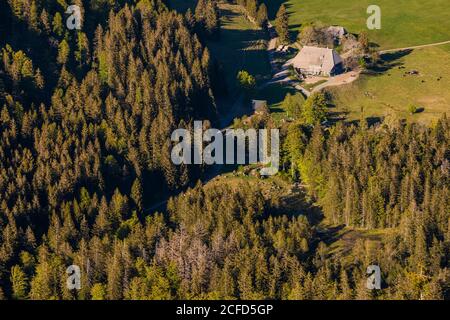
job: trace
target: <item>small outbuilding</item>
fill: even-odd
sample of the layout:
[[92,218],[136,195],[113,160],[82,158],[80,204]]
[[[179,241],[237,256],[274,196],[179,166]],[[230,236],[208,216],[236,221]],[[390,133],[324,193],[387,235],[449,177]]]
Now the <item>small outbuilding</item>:
[[252,107],[255,114],[263,114],[268,113],[268,110],[267,101],[263,100],[253,100],[252,103]]
[[331,26],[327,28],[327,32],[335,41],[339,41],[347,35],[347,32],[345,28],[341,26]]

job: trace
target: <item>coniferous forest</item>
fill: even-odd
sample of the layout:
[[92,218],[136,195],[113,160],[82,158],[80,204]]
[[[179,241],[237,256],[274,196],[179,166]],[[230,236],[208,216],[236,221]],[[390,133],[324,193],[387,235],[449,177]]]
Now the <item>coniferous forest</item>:
[[[450,299],[450,120],[445,114],[433,126],[397,121],[370,126],[363,120],[358,123],[338,123],[329,127],[308,124],[300,120],[281,125],[281,179],[302,188],[301,204],[295,212],[284,206],[282,196],[268,194],[262,185],[242,178],[236,184],[200,182],[209,169],[199,165],[174,165],[170,158],[172,132],[178,128],[192,128],[193,120],[205,120],[211,126],[218,125],[223,110],[218,105],[229,94],[223,82],[223,72],[208,48],[208,43],[220,39],[220,20],[216,0],[199,0],[196,10],[182,14],[170,9],[170,1],[157,0],[5,0],[0,2],[0,297],[4,299],[332,299]],[[375,263],[381,267],[383,289],[370,291],[366,287],[366,267]],[[71,4],[79,5],[84,18],[81,30],[68,30],[66,8]],[[83,276],[80,290],[69,290],[66,285],[68,265],[79,265]],[[267,16],[266,8],[258,10],[257,2],[248,1],[249,12],[260,20]],[[254,126],[274,125],[267,115]],[[352,230],[351,234],[365,236],[346,237],[343,230]]]

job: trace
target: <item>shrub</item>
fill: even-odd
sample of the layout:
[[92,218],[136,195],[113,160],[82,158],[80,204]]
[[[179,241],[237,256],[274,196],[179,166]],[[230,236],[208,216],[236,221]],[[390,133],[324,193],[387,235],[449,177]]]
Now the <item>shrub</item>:
[[410,105],[408,108],[408,110],[410,113],[412,115],[416,113],[417,113],[418,109],[417,106],[413,105]]

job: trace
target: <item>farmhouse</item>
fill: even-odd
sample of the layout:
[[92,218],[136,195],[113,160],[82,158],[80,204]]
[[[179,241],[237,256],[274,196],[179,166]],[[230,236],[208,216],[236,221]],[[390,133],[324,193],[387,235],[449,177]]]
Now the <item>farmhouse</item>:
[[298,54],[292,61],[293,67],[300,73],[305,75],[309,75],[332,76],[338,74],[342,72],[342,58],[332,49],[308,46],[304,46]]

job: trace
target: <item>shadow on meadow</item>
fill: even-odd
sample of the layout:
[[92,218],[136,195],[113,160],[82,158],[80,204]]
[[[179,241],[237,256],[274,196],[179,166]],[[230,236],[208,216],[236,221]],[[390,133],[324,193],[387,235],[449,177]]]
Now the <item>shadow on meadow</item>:
[[399,67],[403,67],[404,63],[400,61],[403,57],[407,56],[413,52],[413,50],[405,50],[401,51],[393,52],[386,53],[381,55],[377,63],[371,66],[367,69],[366,73],[370,75],[383,75],[388,71],[394,68]]

